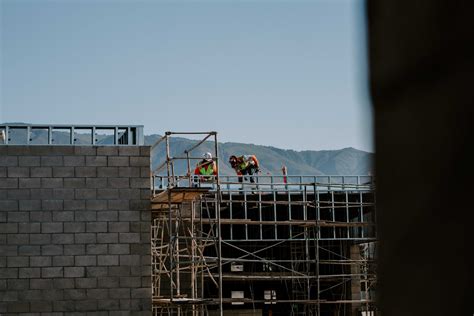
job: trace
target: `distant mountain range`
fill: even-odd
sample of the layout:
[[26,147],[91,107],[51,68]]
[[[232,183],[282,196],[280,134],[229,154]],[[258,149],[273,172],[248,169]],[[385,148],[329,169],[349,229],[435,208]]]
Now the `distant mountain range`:
[[[228,163],[228,159],[232,155],[255,154],[260,162],[262,173],[265,174],[282,175],[281,169],[284,164],[287,167],[289,175],[366,175],[370,174],[372,167],[373,154],[350,147],[338,150],[304,151],[285,150],[269,146],[265,146],[250,144],[228,142],[224,143],[219,143],[220,173],[224,175],[231,175],[235,174]],[[171,137],[170,155],[173,157],[185,157],[184,151],[198,142],[185,138]],[[152,152],[152,167],[155,168],[165,161],[165,144],[161,143]],[[190,156],[200,158],[207,151],[214,153],[214,142],[205,142],[193,151]],[[175,164],[176,174],[182,174],[186,169],[186,161],[184,160]],[[145,143],[152,146],[161,136],[159,135],[150,135],[145,137]],[[197,160],[191,162],[192,169]]]

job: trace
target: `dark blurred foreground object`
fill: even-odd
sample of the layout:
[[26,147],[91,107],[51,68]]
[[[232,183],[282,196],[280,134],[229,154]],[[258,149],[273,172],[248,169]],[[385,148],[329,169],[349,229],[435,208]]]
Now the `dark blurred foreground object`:
[[474,315],[474,263],[472,258],[474,253],[474,103],[474,1],[435,1],[367,0],[370,86],[375,116],[375,170],[377,181],[377,225],[379,241],[378,302],[383,316],[440,315]]

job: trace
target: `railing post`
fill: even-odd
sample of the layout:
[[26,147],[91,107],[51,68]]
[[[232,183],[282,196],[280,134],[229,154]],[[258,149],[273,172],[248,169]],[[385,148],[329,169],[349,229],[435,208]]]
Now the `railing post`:
[[52,137],[52,128],[50,125],[48,128],[48,145],[52,145],[53,140]]
[[221,216],[220,211],[221,197],[219,175],[219,160],[217,156],[219,151],[218,150],[218,145],[217,132],[211,132],[214,134],[215,148],[215,153],[217,168],[217,175],[218,175],[216,183],[216,207],[215,207],[217,215],[218,235],[218,262],[219,284],[219,303],[220,315],[223,316],[223,286],[222,277],[223,273],[222,268],[222,245]]
[[92,129],[92,145],[96,145],[96,140],[97,142],[96,135],[97,137],[96,133],[96,129],[94,126]]

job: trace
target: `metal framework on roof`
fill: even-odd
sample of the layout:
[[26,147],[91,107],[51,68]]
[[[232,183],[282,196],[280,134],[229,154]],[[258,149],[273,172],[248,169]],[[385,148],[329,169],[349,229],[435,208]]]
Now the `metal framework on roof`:
[[55,125],[39,124],[13,124],[0,124],[0,145],[67,145],[86,146],[90,145],[107,146],[135,146],[144,145],[143,125],[69,125],[59,124]]
[[[195,133],[204,137],[175,157],[171,156],[172,136],[195,134],[168,132],[151,148],[167,153],[153,171],[152,218],[152,271],[153,315],[224,315],[226,311],[245,308],[266,315],[375,315],[374,291],[376,285],[374,256],[376,248],[374,178],[366,176],[257,176],[257,183],[240,182],[238,176],[215,176],[211,181],[199,182],[192,174],[192,161],[203,159],[192,153],[207,140],[214,148],[213,159],[219,164],[217,132]],[[177,174],[175,164],[184,160],[187,166],[185,174]]]

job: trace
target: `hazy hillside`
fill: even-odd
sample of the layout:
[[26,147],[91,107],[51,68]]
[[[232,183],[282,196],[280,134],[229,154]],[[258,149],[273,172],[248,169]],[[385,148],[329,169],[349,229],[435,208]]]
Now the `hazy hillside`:
[[[367,175],[371,169],[371,163],[373,154],[352,148],[346,148],[338,150],[304,151],[285,150],[273,147],[250,144],[228,142],[219,144],[219,150],[221,174],[233,175],[234,171],[230,167],[227,161],[231,155],[254,154],[259,158],[263,174],[281,175],[281,166],[286,165],[289,175]],[[171,157],[185,157],[184,151],[198,142],[185,138],[171,137]],[[152,168],[154,169],[165,160],[165,146],[164,142],[152,150]],[[191,156],[201,158],[205,151],[214,152],[214,143],[206,142],[193,151]],[[32,143],[42,144],[47,142],[47,131],[34,131],[30,137]],[[53,138],[56,144],[68,144],[70,140],[70,134],[63,132],[55,132]],[[113,135],[95,135],[98,144],[113,144]],[[75,134],[76,144],[89,144],[91,140],[89,134]],[[175,164],[175,170],[177,174],[184,174],[187,168],[185,159]],[[145,136],[145,143],[152,146],[161,136],[157,135]],[[192,169],[197,160],[194,160],[190,163]],[[18,135],[26,139],[26,135]]]
[[[308,151],[303,151],[285,150],[273,147],[239,143],[219,143],[219,154],[221,158],[221,172],[224,174],[235,174],[227,162],[230,155],[253,154],[257,155],[262,167],[263,174],[281,174],[281,169],[282,165],[286,165],[288,169],[288,174],[295,175],[367,175],[371,169],[371,162],[373,154],[352,148],[346,148],[338,150]],[[176,157],[185,157],[184,151],[197,142],[195,141],[183,138],[173,137],[171,140],[171,156]],[[163,142],[155,148],[152,153],[153,168],[155,168],[165,160],[165,146]],[[210,142],[206,142],[196,149],[192,154],[193,157],[201,157],[204,152],[208,151],[213,152],[214,143]],[[145,143],[151,145],[161,136],[157,135],[145,136]],[[176,165],[176,173],[182,173],[186,168],[186,163],[183,161]]]

